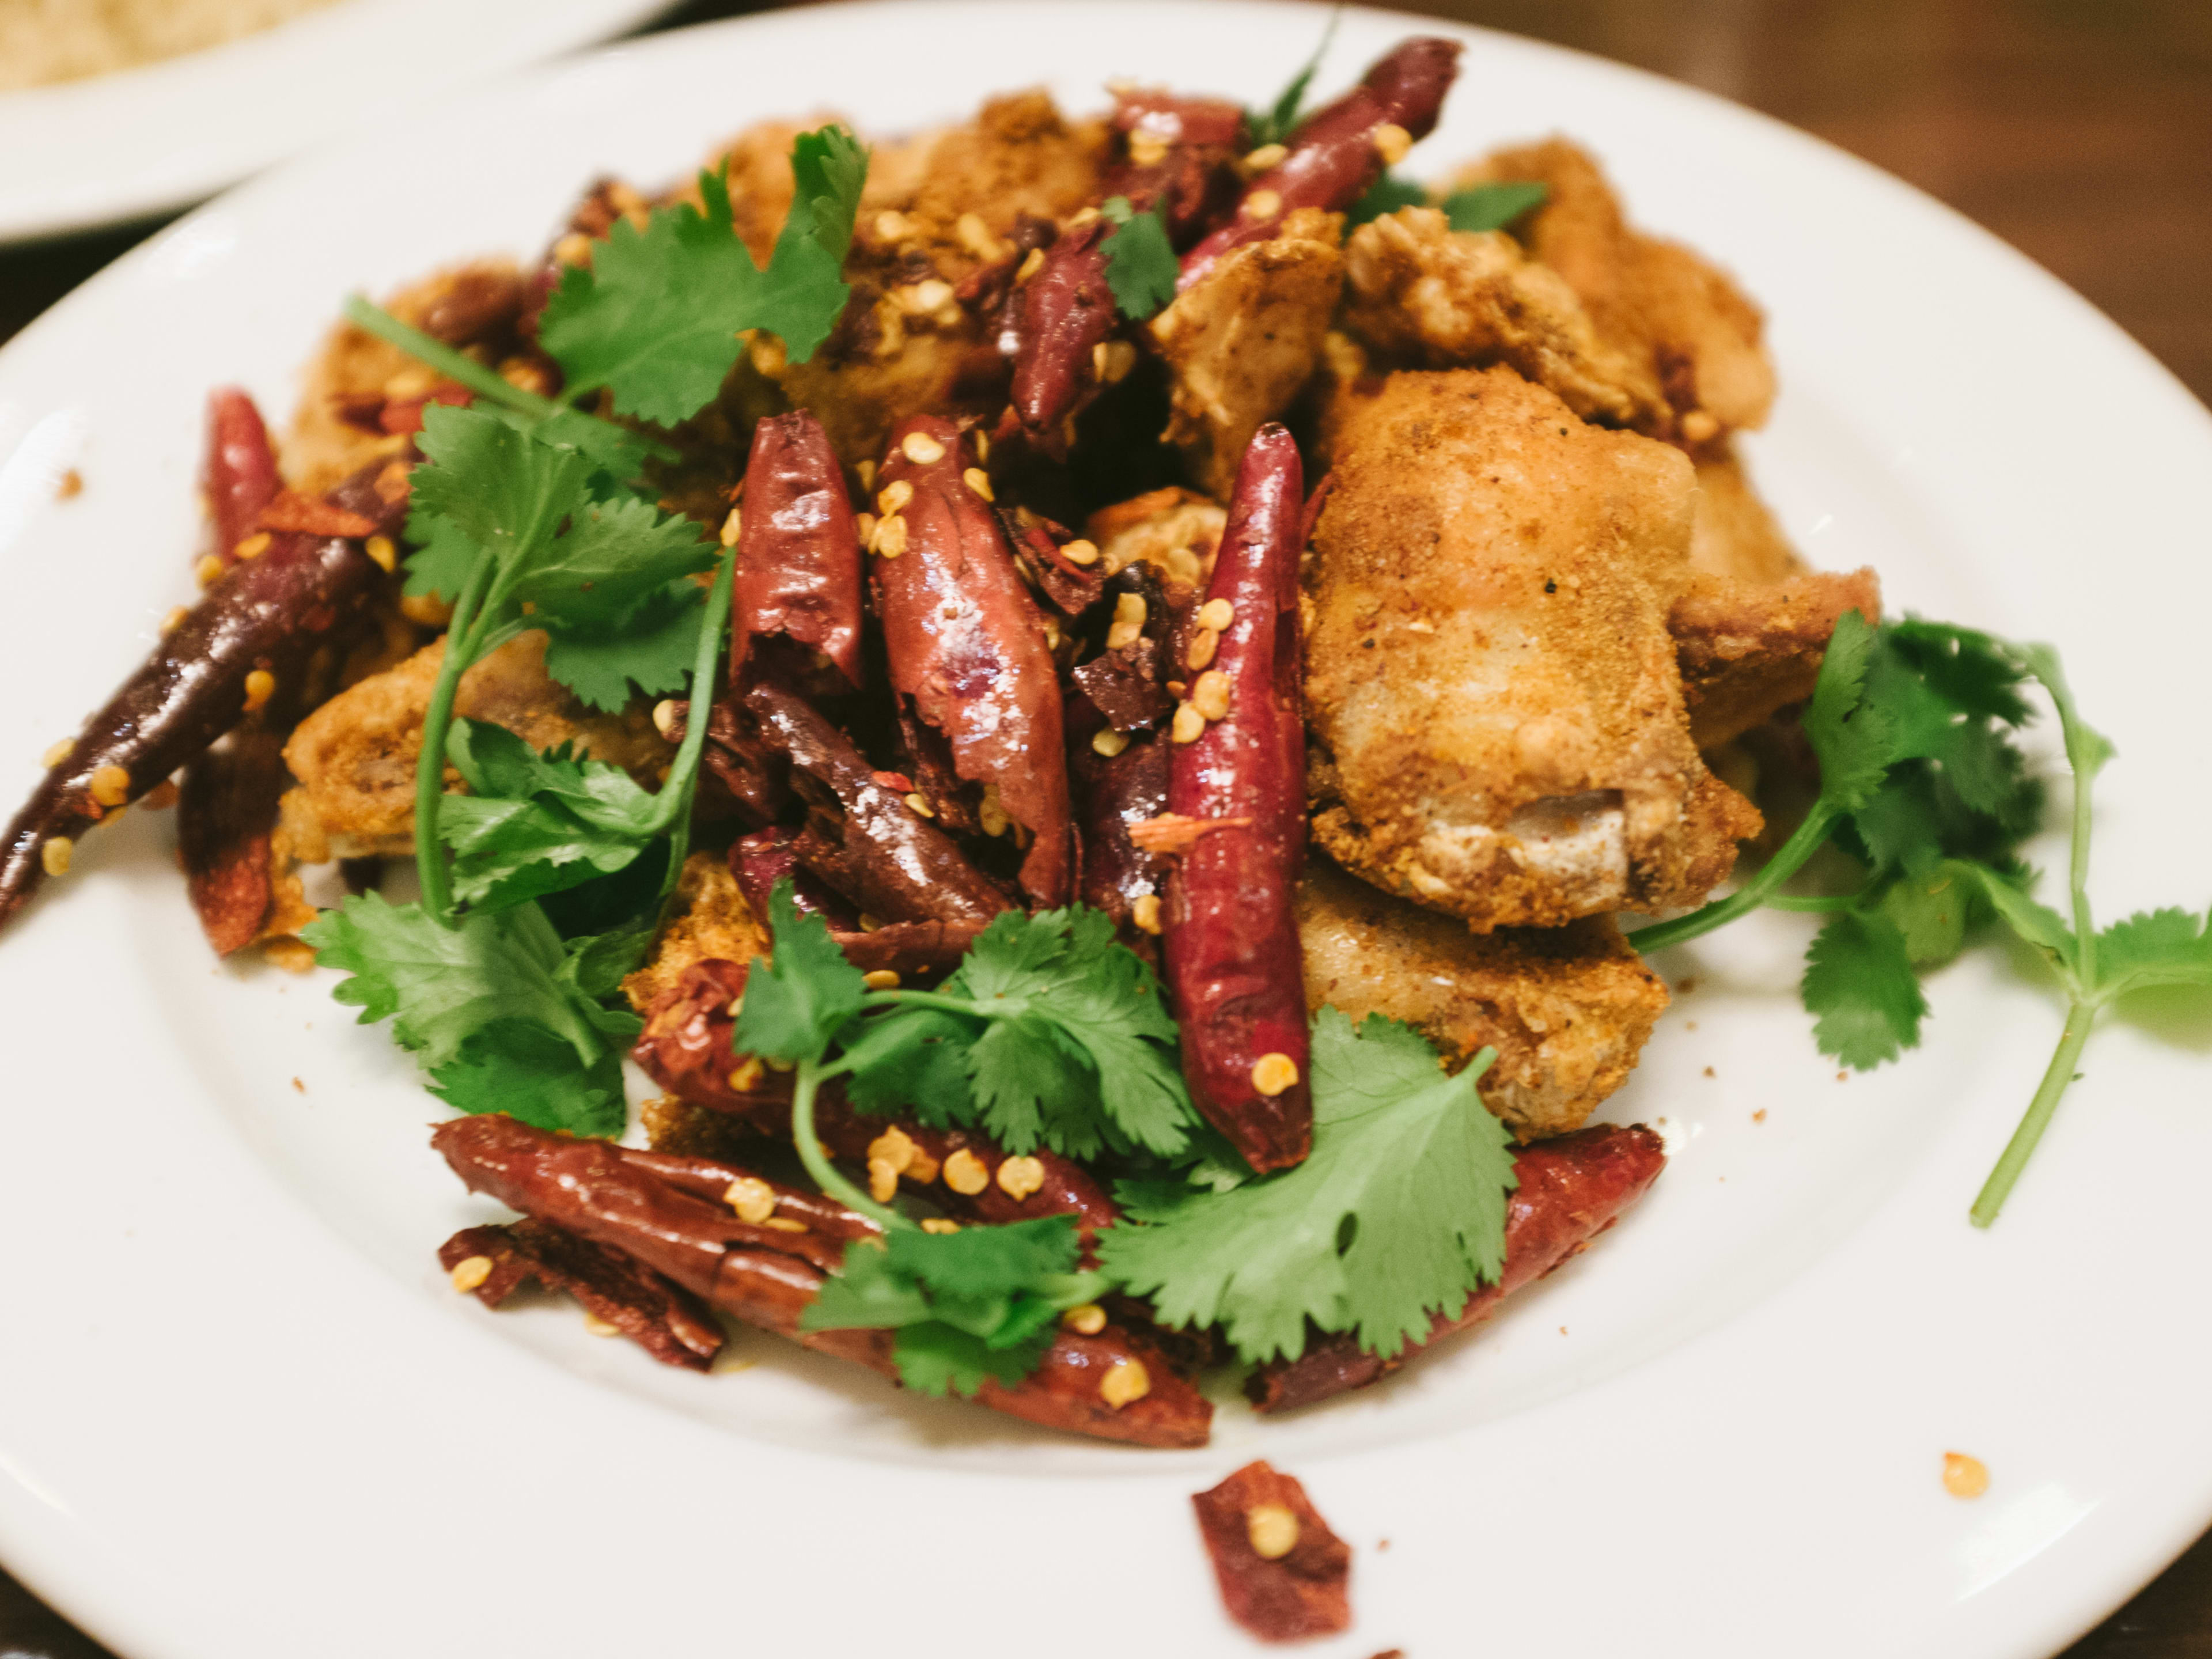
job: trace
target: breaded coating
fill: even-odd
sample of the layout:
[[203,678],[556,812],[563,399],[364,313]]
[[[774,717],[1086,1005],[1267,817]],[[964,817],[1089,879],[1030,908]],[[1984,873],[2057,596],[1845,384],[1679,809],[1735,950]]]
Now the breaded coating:
[[1559,928],[1499,930],[1485,935],[1380,891],[1318,857],[1310,860],[1297,898],[1309,1006],[1334,1006],[1357,1022],[1373,1012],[1410,1024],[1438,1048],[1455,1073],[1486,1045],[1498,1056],[1479,1085],[1485,1103],[1524,1141],[1571,1132],[1626,1079],[1668,998],[1664,984],[1641,961],[1610,917],[1594,917]]
[[1676,448],[1584,424],[1552,392],[1501,369],[1394,374],[1373,393],[1349,396],[1335,422],[1335,488],[1321,513],[1307,560],[1309,715],[1316,840],[1353,872],[1486,932],[1499,926],[1554,926],[1595,913],[1693,905],[1731,871],[1736,842],[1758,832],[1757,810],[1709,774],[1692,739],[1666,617],[1671,596],[1686,584],[1694,489],[1692,463]]
[[[975,119],[875,153],[845,273],[854,291],[836,331],[807,364],[787,364],[774,341],[756,340],[751,366],[776,382],[790,402],[816,413],[840,456],[848,463],[878,460],[889,432],[898,422],[918,413],[996,413],[1006,397],[1006,362],[989,337],[996,301],[1020,256],[1013,236],[1023,216],[1054,221],[1075,212],[1094,195],[1109,144],[1103,123],[1068,121],[1041,90],[988,100]],[[787,162],[777,199],[787,206],[791,192]]]
[[677,891],[678,914],[661,929],[647,962],[623,980],[623,988],[633,1008],[642,1016],[665,994],[674,989],[684,969],[696,962],[710,957],[744,963],[769,950],[769,933],[748,905],[725,856],[702,850],[689,854],[680,875]]
[[1636,422],[1639,430],[1702,446],[1728,430],[1762,425],[1775,395],[1775,374],[1762,342],[1762,313],[1730,278],[1685,246],[1640,233],[1627,223],[1619,200],[1593,157],[1577,146],[1557,137],[1498,151],[1452,180],[1455,187],[1492,180],[1540,180],[1550,187],[1547,201],[1512,227],[1530,257],[1555,270],[1579,297],[1601,341],[1649,365],[1672,412],[1665,426]]
[[[380,455],[397,455],[407,450],[409,440],[348,419],[346,410],[379,407],[384,400],[422,397],[441,380],[437,373],[381,340],[343,320],[331,330],[305,371],[301,400],[280,455],[289,487],[308,495],[318,496]],[[380,301],[398,319],[453,344],[468,344],[479,336],[503,334],[520,301],[521,275],[512,259],[486,258],[455,266],[402,289]]]
[[1234,250],[1152,320],[1149,330],[1170,372],[1172,416],[1164,438],[1183,450],[1188,474],[1199,487],[1225,501],[1249,441],[1260,426],[1284,413],[1312,374],[1342,287],[1341,216],[1302,209],[1288,216],[1277,237]]
[[[423,723],[446,646],[441,638],[393,670],[366,678],[328,701],[301,723],[284,748],[284,757],[300,787],[285,796],[283,818],[298,856],[307,861],[411,849],[415,779]],[[641,708],[616,716],[592,711],[544,672],[546,635],[533,629],[473,664],[459,680],[454,713],[503,726],[541,750],[573,741],[586,754],[625,769],[649,787],[673,752]],[[459,775],[448,768],[447,787],[456,787]]]
[[1784,534],[1773,514],[1757,494],[1733,445],[1723,441],[1712,454],[1700,454],[1696,470],[1699,494],[1691,545],[1690,563],[1692,572],[1741,581],[1774,583],[1806,573],[1808,568]]
[[1207,497],[1181,488],[1167,487],[1103,507],[1091,514],[1086,522],[1086,535],[1100,550],[1099,569],[1109,577],[1133,562],[1149,562],[1170,580],[1191,588],[1202,587],[1209,580],[1227,519],[1226,508]]
[[1871,623],[1880,619],[1880,586],[1874,569],[1866,567],[1853,573],[1811,573],[1774,582],[1752,582],[1699,574],[1674,602],[1668,614],[1693,739],[1702,750],[1726,742],[1763,722],[1782,708],[1810,697],[1836,621],[1844,612],[1856,609]]
[[1441,210],[1414,206],[1384,216],[1355,230],[1346,248],[1347,298],[1342,325],[1388,361],[1418,368],[1443,368],[1508,365],[1553,392],[1581,417],[1614,426],[1663,427],[1673,418],[1649,359],[1601,340],[1577,294],[1556,271],[1527,258],[1517,243],[1503,232],[1453,233]]

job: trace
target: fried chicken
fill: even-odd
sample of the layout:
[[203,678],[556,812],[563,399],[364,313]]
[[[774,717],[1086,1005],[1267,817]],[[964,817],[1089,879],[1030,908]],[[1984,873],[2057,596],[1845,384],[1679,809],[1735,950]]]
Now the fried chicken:
[[1357,1022],[1372,1012],[1411,1024],[1437,1047],[1455,1072],[1487,1046],[1498,1056],[1480,1085],[1484,1102],[1524,1141],[1574,1131],[1627,1078],[1668,998],[1663,984],[1641,962],[1610,917],[1592,917],[1557,929],[1503,929],[1484,935],[1378,890],[1318,857],[1310,860],[1298,893],[1297,915],[1309,1006],[1332,1005]]
[[1499,926],[1556,926],[1589,915],[1694,904],[1731,871],[1736,842],[1758,832],[1758,811],[1708,772],[1692,742],[1667,617],[1670,599],[1687,585],[1694,471],[1680,451],[1637,435],[1584,426],[1554,394],[1501,369],[1392,374],[1376,392],[1347,393],[1333,422],[1336,484],[1316,524],[1308,563],[1308,697],[1316,840],[1353,872],[1486,932]]
[[1183,450],[1188,473],[1200,489],[1225,501],[1246,447],[1260,426],[1285,411],[1312,374],[1344,282],[1340,216],[1310,209],[1291,213],[1275,238],[1232,250],[1156,318],[1149,329],[1170,373],[1172,417],[1165,438]]
[[1346,248],[1348,295],[1343,326],[1386,361],[1436,369],[1506,364],[1554,392],[1581,417],[1613,426],[1664,427],[1673,417],[1648,358],[1601,338],[1580,298],[1559,273],[1527,258],[1517,243],[1503,232],[1453,233],[1441,210],[1415,207],[1386,215],[1356,230]]
[[1554,270],[1578,296],[1601,342],[1647,365],[1657,381],[1672,418],[1663,426],[1638,419],[1638,429],[1702,447],[1729,430],[1763,425],[1775,394],[1775,374],[1763,343],[1761,313],[1728,276],[1683,246],[1632,228],[1608,181],[1589,154],[1564,139],[1498,150],[1453,180],[1454,187],[1498,180],[1541,181],[1550,189],[1547,201],[1513,226],[1516,238],[1531,258]]
[[[441,637],[397,667],[349,686],[301,721],[284,749],[284,758],[300,785],[284,799],[283,822],[298,855],[306,861],[410,849],[416,773],[424,719],[446,647]],[[454,714],[504,726],[540,750],[573,742],[586,754],[625,769],[648,786],[673,752],[641,709],[615,716],[589,710],[544,672],[545,635],[534,630],[519,636],[471,666],[459,680]],[[448,787],[459,781],[449,767]]]

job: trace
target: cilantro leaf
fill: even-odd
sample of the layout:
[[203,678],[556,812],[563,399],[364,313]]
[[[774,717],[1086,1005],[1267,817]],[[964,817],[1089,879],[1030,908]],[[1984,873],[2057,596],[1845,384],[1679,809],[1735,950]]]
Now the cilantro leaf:
[[1099,1266],[1138,1294],[1152,1294],[1164,1325],[1221,1325],[1242,1357],[1255,1362],[1303,1352],[1309,1320],[1324,1331],[1354,1330],[1361,1347],[1389,1358],[1428,1332],[1433,1314],[1455,1312],[1481,1281],[1495,1281],[1503,1267],[1506,1194],[1516,1186],[1510,1134],[1479,1101],[1475,1085],[1486,1058],[1455,1077],[1443,1074],[1436,1051],[1410,1028],[1372,1015],[1357,1029],[1337,1010],[1325,1007],[1315,1019],[1312,1053],[1314,1148],[1304,1164],[1224,1192],[1200,1192],[1157,1182],[1125,1183],[1120,1193],[1130,1218],[1098,1236]]
[[2097,933],[2096,963],[2100,997],[2105,1000],[2155,985],[2212,985],[2212,918],[2202,919],[2175,907],[2147,913],[2140,912]]
[[1265,112],[1246,112],[1253,147],[1285,143],[1301,121],[1304,96],[1333,42],[1341,15],[1341,5],[1334,9],[1314,54],[1295,75]]
[[850,1067],[846,1091],[850,1103],[863,1112],[882,1113],[908,1105],[923,1123],[938,1128],[975,1122],[980,1113],[969,1082],[969,1050],[977,1032],[974,1021],[934,1008],[913,1008],[870,1020],[844,1046],[842,1061]]
[[464,719],[454,722],[447,752],[474,793],[446,796],[441,804],[438,834],[454,854],[452,872],[455,898],[480,908],[499,909],[624,869],[661,830],[662,800],[638,787],[621,768],[574,755],[567,744],[539,754],[519,737],[495,725]]
[[628,1120],[620,1053],[611,1048],[585,1066],[568,1042],[540,1024],[525,1019],[506,1018],[492,1021],[464,1040],[458,1058],[430,1071],[429,1091],[465,1113],[501,1112],[539,1127],[586,1136],[611,1137],[621,1134]]
[[[1099,911],[1073,907],[1036,915],[1002,913],[976,940],[961,965],[928,999],[882,1017],[851,1049],[855,1103],[879,1107],[914,1095],[900,1077],[920,1043],[933,1038],[963,1065],[973,1093],[965,1105],[941,1076],[932,1085],[929,1108],[951,1121],[978,1122],[1008,1150],[1025,1153],[1041,1144],[1075,1158],[1133,1146],[1170,1158],[1186,1151],[1196,1118],[1176,1055],[1176,1028],[1164,1009],[1156,980],[1143,960],[1115,941],[1112,921]],[[909,1036],[896,1029],[933,1014],[961,1021],[969,1033],[963,1043],[940,1022]]]
[[1806,708],[1802,726],[1820,762],[1821,799],[1840,811],[1855,811],[1881,786],[1890,763],[1897,757],[1898,731],[1896,719],[1887,707],[1870,702],[1866,695],[1869,665],[1875,642],[1875,630],[1857,611],[1841,615],[1826,648],[1813,696]]
[[1809,947],[1800,995],[1808,1012],[1816,1016],[1815,1037],[1820,1051],[1856,1069],[1871,1069],[1919,1042],[1919,1025],[1928,1011],[1902,932],[1885,914],[1852,910],[1831,916]]
[[545,305],[540,341],[562,365],[570,395],[608,388],[617,412],[672,427],[712,402],[742,349],[741,333],[757,328],[779,336],[792,362],[807,362],[832,330],[851,293],[841,275],[867,165],[867,152],[842,128],[829,126],[798,137],[792,155],[795,189],[792,207],[766,269],[758,267],[735,232],[726,179],[711,173],[699,175],[704,213],[685,203],[654,210],[643,230],[619,220],[589,264],[571,266]]
[[479,549],[459,526],[445,518],[426,514],[418,520],[411,514],[406,532],[421,544],[406,560],[405,596],[415,598],[438,596],[450,605],[459,598],[479,555]]
[[395,1038],[434,1068],[458,1058],[465,1040],[496,1019],[533,1020],[567,1039],[581,1060],[594,1060],[603,1048],[595,1023],[602,1011],[580,1006],[558,977],[566,956],[561,939],[533,907],[498,913],[471,912],[449,928],[413,905],[392,906],[373,890],[348,899],[302,931],[301,938],[319,948],[318,964],[343,969],[351,975],[333,990],[336,1000],[362,1007],[361,1024],[393,1018]]
[[828,1280],[802,1317],[802,1329],[894,1328],[901,1333],[893,1353],[907,1386],[931,1394],[975,1394],[988,1376],[1011,1387],[1034,1369],[1051,1340],[1051,1326],[1062,1309],[1089,1299],[1104,1286],[1098,1276],[1075,1274],[1079,1249],[1074,1218],[1060,1214],[1006,1225],[970,1227],[949,1234],[927,1233],[910,1225],[894,1227],[881,1238],[848,1245],[841,1273]]
[[640,605],[659,597],[672,581],[710,568],[718,554],[696,522],[680,516],[663,516],[653,505],[635,497],[572,507],[567,528],[518,571],[513,597],[532,606],[534,623],[556,633],[565,628],[608,623],[620,629]]
[[1347,215],[1348,227],[1355,228],[1406,207],[1428,205],[1429,197],[1425,187],[1385,170],[1352,207]]
[[1107,260],[1107,279],[1122,315],[1133,320],[1146,319],[1174,300],[1181,269],[1159,211],[1135,212],[1127,197],[1116,196],[1102,204],[1101,214],[1118,228],[1106,236],[1100,246]]
[[1451,192],[1442,204],[1452,232],[1485,232],[1502,229],[1544,204],[1549,197],[1548,185],[1540,181],[1498,181],[1476,185]]
[[753,961],[732,1039],[738,1050],[780,1062],[819,1061],[837,1034],[860,1012],[866,993],[864,975],[847,961],[820,915],[798,910],[789,879],[777,883],[769,905],[774,951],[767,961]]
[[546,672],[589,706],[610,713],[619,713],[629,703],[633,688],[650,697],[683,690],[698,651],[705,613],[698,587],[689,580],[673,583],[647,597],[613,626],[590,627],[557,624],[547,629]]

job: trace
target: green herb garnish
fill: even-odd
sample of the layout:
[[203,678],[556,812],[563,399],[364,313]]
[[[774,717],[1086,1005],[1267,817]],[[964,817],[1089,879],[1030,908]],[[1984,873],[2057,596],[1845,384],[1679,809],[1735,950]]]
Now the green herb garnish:
[[1516,1187],[1510,1133],[1480,1103],[1475,1084],[1496,1056],[1487,1048],[1455,1077],[1443,1073],[1437,1051],[1409,1027],[1372,1015],[1358,1027],[1334,1008],[1324,1008],[1314,1021],[1311,1072],[1315,1116],[1312,1154],[1297,1167],[1215,1193],[1162,1180],[1124,1182],[1119,1194],[1131,1219],[1100,1235],[1099,1265],[1136,1294],[1150,1294],[1165,1325],[1221,1326],[1242,1358],[1256,1362],[1303,1352],[1309,1322],[1324,1332],[1353,1331],[1362,1348],[1389,1358],[1429,1333],[1432,1315],[1455,1313],[1481,1282],[1495,1282],[1502,1270],[1507,1194]]
[[1343,12],[1340,5],[1334,9],[1313,55],[1285,87],[1266,111],[1247,111],[1247,123],[1254,148],[1286,143],[1304,117],[1304,100],[1313,79],[1330,48]]
[[1484,232],[1501,229],[1541,204],[1548,198],[1548,185],[1540,181],[1500,181],[1469,186],[1450,193],[1441,204],[1453,232]]
[[1181,268],[1158,210],[1135,212],[1127,197],[1115,196],[1101,204],[1101,215],[1117,227],[1100,244],[1107,261],[1107,279],[1121,314],[1132,320],[1146,319],[1174,300]]
[[1429,198],[1425,187],[1385,170],[1348,211],[1348,226],[1355,228],[1404,208],[1426,205]]

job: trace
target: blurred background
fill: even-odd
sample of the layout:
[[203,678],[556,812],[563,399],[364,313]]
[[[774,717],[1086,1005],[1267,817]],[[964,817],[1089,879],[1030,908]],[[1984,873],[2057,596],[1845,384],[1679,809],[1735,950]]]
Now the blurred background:
[[[1933,194],[2026,252],[2112,317],[2203,399],[2212,403],[2212,0],[1400,0],[1400,8],[1545,40],[1653,70],[1759,109],[1834,143]],[[2207,1538],[2094,1633],[2068,1650],[2064,1659],[2212,1659],[2212,1538]],[[161,227],[155,222],[0,250],[0,343],[85,278]],[[0,1571],[0,1659],[102,1659],[106,1653]],[[658,27],[675,27],[771,8],[744,0],[696,0],[671,10]]]

